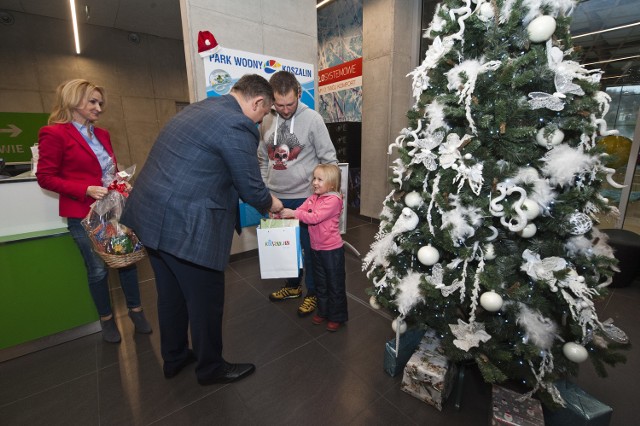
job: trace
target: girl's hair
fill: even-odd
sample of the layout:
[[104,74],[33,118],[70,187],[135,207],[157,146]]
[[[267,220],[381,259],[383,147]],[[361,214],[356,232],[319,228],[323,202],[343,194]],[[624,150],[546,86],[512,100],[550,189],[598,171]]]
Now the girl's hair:
[[330,191],[340,192],[341,183],[341,172],[338,166],[334,164],[319,164],[314,168],[314,172],[319,171],[321,172],[325,181],[328,185]]
[[98,91],[102,95],[103,101],[103,107],[106,103],[106,94],[104,88],[96,85],[84,79],[74,79],[59,85],[56,91],[56,96],[53,108],[48,120],[48,124],[63,123],[70,123],[73,119],[73,111],[82,105],[91,95],[94,91]]

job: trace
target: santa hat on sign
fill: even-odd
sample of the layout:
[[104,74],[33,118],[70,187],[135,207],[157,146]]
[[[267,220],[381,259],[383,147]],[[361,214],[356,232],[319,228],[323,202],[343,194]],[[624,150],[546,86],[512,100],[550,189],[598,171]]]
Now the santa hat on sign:
[[215,38],[211,32],[207,31],[200,31],[198,35],[198,51],[201,57],[205,58],[217,52],[220,48]]

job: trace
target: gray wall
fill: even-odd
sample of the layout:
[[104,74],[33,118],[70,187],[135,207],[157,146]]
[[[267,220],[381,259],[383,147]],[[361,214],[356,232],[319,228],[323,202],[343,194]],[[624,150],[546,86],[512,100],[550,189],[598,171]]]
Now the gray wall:
[[219,45],[227,48],[268,55],[313,64],[317,73],[317,31],[316,0],[306,0],[180,0],[182,14],[183,30],[191,100],[200,100],[206,98],[205,87],[204,70],[201,59],[197,52],[198,31],[207,30],[213,33]]
[[70,23],[66,21],[15,12],[11,12],[15,19],[14,25],[0,27],[0,112],[50,112],[55,90],[60,83],[73,78],[84,78],[105,87],[107,94],[107,107],[98,125],[109,130],[119,163],[125,166],[136,164],[141,167],[160,129],[176,111],[176,102],[189,102],[184,52],[182,41],[140,34],[140,44],[128,42],[128,32],[92,25],[82,25],[82,55],[75,54]]

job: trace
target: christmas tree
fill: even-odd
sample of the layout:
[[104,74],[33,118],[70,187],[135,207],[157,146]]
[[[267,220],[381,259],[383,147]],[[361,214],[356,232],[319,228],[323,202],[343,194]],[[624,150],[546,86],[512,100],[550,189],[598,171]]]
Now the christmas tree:
[[434,19],[423,35],[433,40],[422,63],[411,74],[415,106],[408,112],[409,124],[389,147],[389,155],[395,154],[391,193],[386,197],[376,238],[362,265],[372,283],[371,305],[380,305],[396,314],[395,329],[404,324],[437,330],[446,354],[453,362],[475,362],[488,383],[511,381],[522,385],[551,405],[564,405],[553,383],[560,378],[577,374],[579,363],[590,358],[600,375],[606,375],[604,364],[614,365],[625,360],[619,351],[626,342],[626,334],[612,324],[598,318],[594,303],[605,294],[618,265],[604,235],[596,229],[598,215],[617,213],[599,193],[604,181],[621,188],[612,178],[614,170],[607,167],[607,155],[597,144],[598,137],[613,134],[602,118],[609,108],[609,95],[599,90],[601,71],[584,69],[571,43],[570,16],[577,2],[572,0],[445,0],[437,6]]

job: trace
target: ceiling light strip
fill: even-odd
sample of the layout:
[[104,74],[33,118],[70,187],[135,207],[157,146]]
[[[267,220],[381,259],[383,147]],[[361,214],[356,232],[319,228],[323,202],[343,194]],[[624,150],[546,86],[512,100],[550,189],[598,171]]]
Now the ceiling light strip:
[[73,29],[75,42],[76,53],[80,55],[80,48],[79,37],[77,21],[76,13],[75,0],[68,0],[70,1],[70,5],[72,18]]
[[332,1],[333,0],[324,0],[319,3],[317,3],[316,7],[317,9],[323,6]]
[[629,75],[627,74],[621,74],[623,75],[618,75],[607,77],[602,77],[601,80],[609,79],[622,78],[626,77]]
[[640,21],[633,23],[629,24],[602,30],[597,31],[578,35],[572,36],[572,39],[575,39],[592,35],[623,29],[633,27],[639,25],[640,25]]
[[583,64],[581,65],[592,65],[606,63],[614,62],[619,61],[629,60],[631,59],[640,58],[640,55],[633,55],[635,56],[631,56],[620,58],[618,58],[606,60],[595,62]]

